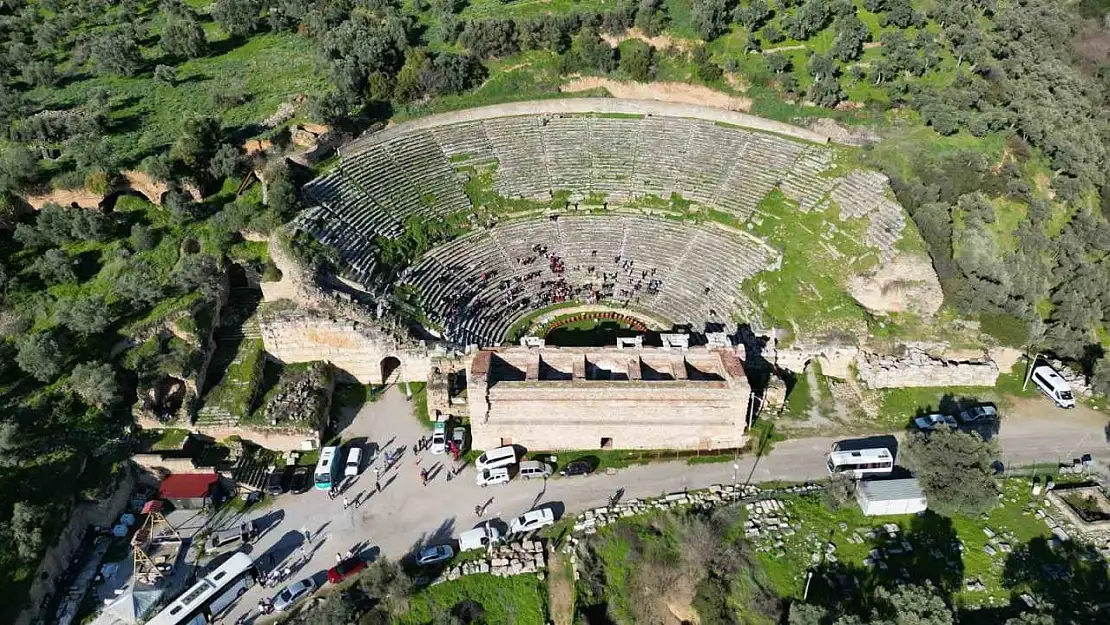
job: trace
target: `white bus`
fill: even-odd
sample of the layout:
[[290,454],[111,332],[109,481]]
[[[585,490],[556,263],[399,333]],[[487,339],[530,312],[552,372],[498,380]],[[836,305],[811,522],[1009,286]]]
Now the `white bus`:
[[165,609],[149,620],[146,625],[204,625],[215,621],[218,616],[235,602],[256,580],[258,573],[250,556],[241,552],[235,554],[214,571],[204,577],[186,591]]
[[827,467],[830,475],[844,474],[857,479],[868,474],[888,474],[892,472],[894,465],[894,458],[889,449],[885,448],[872,448],[846,451],[842,451],[835,447],[828,456]]
[[322,490],[330,490],[338,477],[340,469],[341,459],[338,446],[329,446],[322,449],[314,474],[314,483],[316,488]]

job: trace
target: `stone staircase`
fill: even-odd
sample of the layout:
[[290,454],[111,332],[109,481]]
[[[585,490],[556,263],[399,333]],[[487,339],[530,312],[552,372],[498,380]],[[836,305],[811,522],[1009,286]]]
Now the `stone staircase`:
[[[204,397],[223,380],[226,370],[235,361],[240,347],[244,341],[261,338],[260,328],[254,313],[263,297],[260,289],[244,286],[231,287],[227,304],[221,312],[220,324],[215,331],[216,350],[211,359],[205,379]],[[196,425],[217,427],[238,425],[239,417],[219,406],[211,405],[206,401],[197,412]]]

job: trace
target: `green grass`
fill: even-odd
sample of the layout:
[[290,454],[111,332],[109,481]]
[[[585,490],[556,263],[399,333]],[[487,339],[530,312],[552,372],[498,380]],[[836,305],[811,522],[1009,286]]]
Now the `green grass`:
[[1031,384],[1029,389],[1021,390],[1024,372],[1019,362],[1012,373],[1000,375],[995,387],[958,387],[882,389],[881,394],[882,399],[878,421],[885,426],[893,428],[906,428],[915,416],[927,412],[938,412],[943,406],[981,402],[992,402],[998,404],[1001,409],[1008,405],[1012,396],[1033,396],[1037,393]]
[[422,426],[430,430],[433,425],[428,411],[427,400],[427,384],[423,382],[408,382],[409,391],[411,392],[410,402],[414,416]]
[[[794,327],[809,335],[837,331],[860,331],[866,327],[867,312],[843,289],[847,279],[875,258],[856,240],[862,240],[863,220],[836,221],[837,232],[826,239],[822,237],[832,223],[822,212],[802,213],[776,189],[762,201],[758,209],[760,222],[753,231],[783,253],[780,271],[760,273],[746,282],[743,289],[752,301],[757,301],[778,327]],[[831,245],[836,251],[831,253],[825,245]]]
[[397,625],[424,625],[436,619],[437,615],[449,614],[455,606],[464,601],[472,601],[481,605],[485,614],[484,622],[502,625],[544,625],[547,621],[546,586],[533,575],[520,575],[509,577],[497,577],[487,574],[476,574],[428,587],[416,593],[408,602],[408,611],[395,617]]
[[206,405],[218,406],[240,418],[247,417],[252,410],[263,380],[263,367],[265,360],[265,348],[261,339],[246,339],[240,344],[234,360],[228,367],[222,379],[207,394],[204,399]]
[[[177,67],[177,83],[171,87],[152,80],[155,48],[144,50],[150,66],[141,74],[131,78],[94,76],[51,89],[36,89],[30,96],[49,108],[68,108],[84,103],[93,89],[101,87],[109,91],[114,108],[112,114],[117,130],[106,137],[113,155],[122,163],[133,163],[174,140],[180,132],[182,121],[187,115],[219,115],[225,128],[231,129],[261,121],[275,112],[279,104],[299,94],[316,94],[327,86],[326,73],[318,71],[312,44],[307,39],[291,34],[260,34],[222,53],[185,62]],[[243,90],[251,96],[246,103],[227,110],[218,109],[212,101],[212,93],[231,90]],[[228,41],[221,36],[210,37],[212,47],[224,46]]]
[[[864,544],[852,544],[846,539],[858,528],[872,528],[885,523],[897,523],[903,530],[903,535],[915,546],[914,555],[891,559],[892,564],[901,561],[909,568],[914,579],[952,582],[941,562],[928,553],[928,540],[948,541],[956,539],[964,543],[962,576],[953,583],[957,605],[983,603],[989,598],[1006,603],[1011,591],[1003,587],[1001,577],[1004,554],[989,556],[982,549],[989,542],[982,528],[990,528],[1015,548],[1036,537],[1049,535],[1048,527],[1030,513],[1030,482],[1025,479],[1008,479],[1001,483],[1003,494],[1001,504],[982,518],[958,516],[950,520],[931,514],[920,517],[916,515],[865,517],[854,503],[835,513],[825,506],[820,496],[782,498],[792,519],[791,525],[798,532],[793,536],[778,538],[785,544],[759,554],[759,559],[775,591],[785,598],[801,598],[805,583],[804,571],[811,566],[810,555],[812,548],[804,543],[813,535],[822,542],[831,541],[837,545],[836,556],[845,567],[862,567],[862,560],[875,545],[875,541],[865,540]],[[978,593],[965,590],[962,579],[979,578],[987,589]],[[811,589],[811,595],[826,591],[815,584]],[[954,550],[940,549],[942,559]],[[848,530],[843,532],[838,525],[847,523]]]
[[151,451],[174,450],[180,450],[189,435],[189,431],[184,429],[168,428],[170,429],[156,430],[145,433],[156,436],[149,447]]

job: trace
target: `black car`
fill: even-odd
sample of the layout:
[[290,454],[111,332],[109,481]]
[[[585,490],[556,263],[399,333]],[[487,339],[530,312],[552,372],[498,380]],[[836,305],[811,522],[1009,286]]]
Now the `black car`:
[[594,470],[590,462],[578,460],[569,463],[560,471],[560,475],[566,477],[582,475],[586,475],[590,473]]
[[310,479],[311,467],[300,465],[290,465],[286,467],[282,477],[282,486],[286,492],[295,493],[301,493],[307,491],[310,485]]
[[276,496],[285,492],[284,479],[284,472],[275,469],[267,476],[265,489],[268,494],[272,496]]

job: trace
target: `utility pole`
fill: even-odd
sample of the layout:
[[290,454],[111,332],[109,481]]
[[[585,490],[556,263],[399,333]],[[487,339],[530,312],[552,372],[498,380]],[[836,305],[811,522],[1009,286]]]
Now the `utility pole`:
[[1027,369],[1022,388],[1022,391],[1025,391],[1029,382],[1031,378],[1032,372],[1036,363],[1040,356],[1040,352],[1037,352],[1032,359],[1029,359],[1027,363]]

